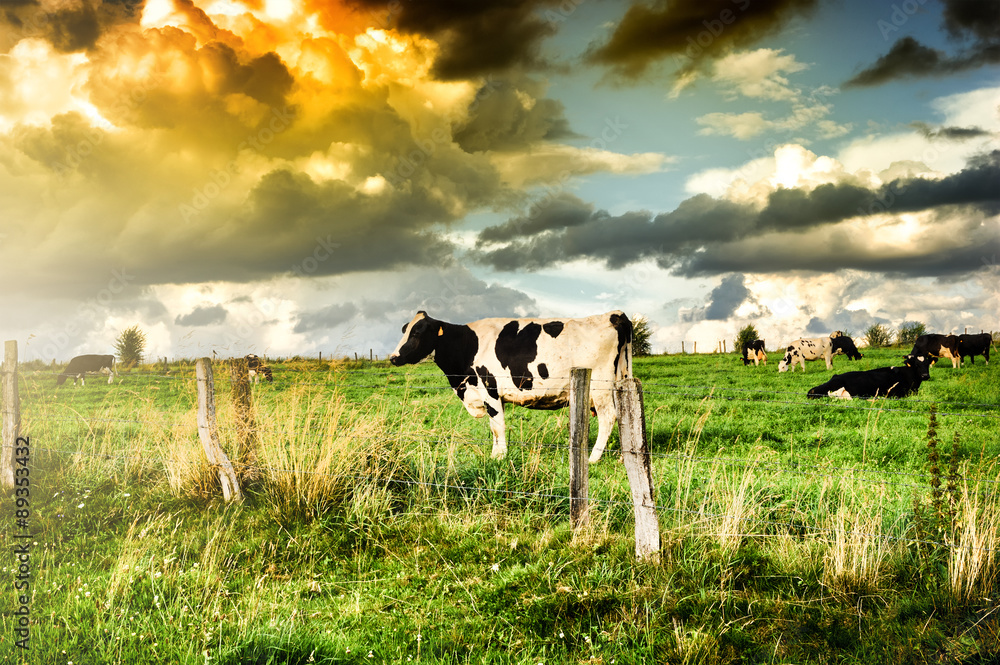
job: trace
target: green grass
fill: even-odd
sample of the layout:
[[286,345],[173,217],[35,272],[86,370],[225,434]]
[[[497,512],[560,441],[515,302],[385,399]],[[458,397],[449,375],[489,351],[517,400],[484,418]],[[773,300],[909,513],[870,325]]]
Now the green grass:
[[[487,422],[470,419],[433,364],[394,369],[383,363],[292,362],[275,366],[275,383],[253,387],[261,447],[254,459],[234,459],[255,468],[242,505],[225,506],[196,436],[193,367],[145,368],[111,386],[94,379],[84,388],[56,387],[51,375],[29,372],[22,377],[23,431],[32,436],[32,648],[25,663],[489,663],[984,662],[1000,649],[996,550],[1000,547],[995,467],[1000,380],[993,366],[936,367],[916,398],[872,401],[805,400],[805,392],[835,372],[897,364],[902,352],[876,349],[857,362],[835,357],[833,373],[811,362],[806,373],[777,374],[775,357],[766,367],[744,367],[735,354],[636,358],[635,373],[643,381],[663,544],[660,564],[635,561],[628,487],[614,437],[603,461],[591,467],[592,525],[574,535],[568,523],[567,414],[507,408],[509,458],[491,461]],[[928,505],[927,424],[931,403],[937,404],[941,450],[949,450],[956,432],[962,474],[973,479],[955,489],[949,515],[924,527],[925,544],[914,543],[913,501]],[[0,559],[0,662],[18,662],[12,642],[14,562],[5,547]],[[225,372],[217,369],[219,424],[224,447],[235,458],[235,431]],[[8,496],[0,510],[2,541],[12,543],[15,506]]]

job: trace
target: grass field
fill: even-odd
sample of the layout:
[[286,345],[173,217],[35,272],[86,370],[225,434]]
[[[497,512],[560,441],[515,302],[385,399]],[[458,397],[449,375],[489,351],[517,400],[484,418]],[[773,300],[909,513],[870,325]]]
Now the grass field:
[[[26,372],[21,379],[22,431],[31,437],[31,643],[27,652],[14,648],[16,560],[8,553],[16,531],[14,498],[4,498],[0,662],[59,663],[652,663],[858,663],[989,662],[1000,649],[998,566],[1000,512],[996,493],[1000,380],[995,365],[936,366],[916,398],[871,401],[806,400],[805,392],[833,374],[815,361],[803,372],[777,374],[775,357],[767,366],[745,368],[734,354],[661,356],[635,359],[635,374],[643,381],[662,538],[661,563],[636,563],[628,486],[614,436],[603,461],[591,467],[592,525],[575,535],[568,525],[567,413],[507,408],[509,458],[491,461],[488,424],[469,417],[433,363],[397,369],[382,363],[276,362],[274,383],[253,388],[260,447],[240,457],[224,368],[217,369],[219,424],[224,448],[244,467],[246,502],[225,506],[196,434],[194,366],[146,367],[124,375],[114,386],[93,378],[85,388],[60,387],[49,372]],[[835,357],[833,372],[900,364],[902,350],[869,350],[860,362]],[[930,410],[936,410],[936,462],[928,462]]]

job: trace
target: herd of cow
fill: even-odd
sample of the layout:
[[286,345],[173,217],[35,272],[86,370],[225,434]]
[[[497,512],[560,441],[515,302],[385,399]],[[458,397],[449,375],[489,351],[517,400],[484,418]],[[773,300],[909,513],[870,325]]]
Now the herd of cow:
[[[507,450],[503,404],[510,403],[534,409],[559,409],[569,405],[570,370],[575,367],[592,368],[591,412],[598,418],[597,438],[589,460],[596,463],[602,456],[616,418],[614,382],[632,377],[632,323],[621,310],[580,319],[529,319],[491,318],[458,325],[433,319],[422,310],[402,327],[403,336],[388,360],[395,366],[417,363],[431,354],[468,412],[476,418],[488,416],[493,441],[492,458],[503,458]],[[948,358],[958,368],[964,359],[982,355],[988,364],[992,337],[985,333],[976,335],[921,335],[902,365],[836,374],[828,381],[807,391],[808,397],[868,398],[879,397],[902,397],[918,391],[921,382],[929,379],[929,368],[940,358]],[[798,339],[788,345],[777,370],[784,372],[810,360],[824,359],[828,370],[832,369],[832,356],[843,353],[853,360],[863,357],[850,337],[836,332],[825,338]],[[56,381],[61,385],[69,377],[82,380],[87,372],[107,371],[110,384],[114,378],[114,355],[87,355],[74,357]],[[763,339],[742,345],[743,365],[767,363]],[[273,382],[273,373],[257,355],[246,356],[250,378],[256,383],[262,377]]]
[[[829,381],[809,390],[807,396],[811,398],[830,397],[844,398],[904,397],[918,391],[921,382],[929,379],[929,369],[941,358],[951,359],[953,368],[958,368],[967,357],[974,365],[976,356],[983,355],[988,365],[993,336],[988,333],[958,335],[928,334],[918,336],[910,353],[904,357],[904,365],[835,374]],[[800,364],[804,373],[805,361],[824,358],[828,370],[832,369],[832,356],[843,352],[852,361],[863,357],[850,337],[836,331],[827,338],[804,338],[793,341],[786,347],[785,354],[778,367],[778,372],[784,372]],[[744,365],[766,363],[764,340],[743,343],[742,356]]]

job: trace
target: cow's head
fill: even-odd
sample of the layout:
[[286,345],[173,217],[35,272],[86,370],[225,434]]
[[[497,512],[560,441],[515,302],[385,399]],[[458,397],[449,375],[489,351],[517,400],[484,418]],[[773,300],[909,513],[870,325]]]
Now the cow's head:
[[906,366],[917,370],[921,380],[929,380],[929,370],[934,359],[929,356],[916,356],[912,354],[909,354],[904,357],[904,363]]
[[425,358],[434,351],[437,344],[437,338],[443,333],[442,322],[432,319],[423,311],[419,311],[411,321],[402,327],[403,336],[396,348],[389,357],[390,363],[395,366],[416,363]]
[[833,338],[832,345],[834,353],[843,352],[850,360],[860,360],[863,356],[859,351],[851,337],[840,335]]
[[793,365],[798,354],[793,346],[789,346],[786,350],[786,352],[783,358],[779,363],[778,368],[779,373],[787,371],[790,365]]

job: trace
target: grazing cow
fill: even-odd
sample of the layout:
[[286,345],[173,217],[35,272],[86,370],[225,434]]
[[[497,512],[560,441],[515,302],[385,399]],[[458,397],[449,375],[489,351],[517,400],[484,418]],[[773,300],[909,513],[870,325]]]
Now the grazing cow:
[[245,357],[247,361],[249,377],[255,384],[259,382],[261,374],[269,382],[273,382],[273,376],[271,368],[265,364],[256,354],[249,354]]
[[403,328],[403,337],[389,358],[394,366],[416,363],[433,353],[435,362],[448,378],[451,386],[470,414],[477,418],[488,415],[493,441],[492,458],[503,459],[507,450],[503,405],[509,403],[536,409],[557,409],[569,406],[570,370],[575,367],[592,368],[591,409],[598,419],[597,439],[589,459],[592,464],[601,458],[617,415],[613,386],[615,381],[632,376],[632,324],[625,314],[619,311],[577,319],[527,319],[489,318],[462,325],[435,320],[421,310]]
[[950,334],[925,334],[917,337],[910,354],[917,356],[926,356],[930,358],[932,366],[941,358],[947,358],[951,360],[953,369],[961,366],[961,359],[958,352],[958,337]]
[[767,356],[765,349],[765,342],[761,338],[750,342],[744,342],[742,348],[742,354],[743,364],[747,367],[752,361],[755,366],[762,362],[766,365]]
[[983,355],[987,364],[989,364],[989,356],[992,343],[992,337],[990,333],[982,333],[978,334],[963,334],[958,336],[957,343],[957,352],[960,362],[964,361],[965,357],[971,358],[972,365],[976,355]]
[[787,346],[785,354],[778,367],[778,372],[785,372],[790,368],[793,372],[796,364],[801,364],[803,372],[805,372],[805,361],[824,358],[828,370],[832,369],[832,356],[842,352],[852,360],[857,360],[863,357],[850,337],[842,335],[838,330],[832,337],[820,338],[806,338],[795,340]]
[[75,386],[79,378],[81,386],[85,385],[85,373],[106,371],[108,375],[108,385],[114,382],[115,355],[106,355],[88,354],[74,357],[63,372],[58,375],[57,385],[62,385],[69,377],[73,377]]
[[904,357],[904,365],[900,367],[887,367],[863,371],[848,372],[834,375],[829,381],[809,390],[807,394],[808,398],[833,397],[845,399],[883,397],[904,397],[912,393],[917,393],[921,382],[929,379],[929,369],[933,360],[928,356],[915,356],[911,354]]

